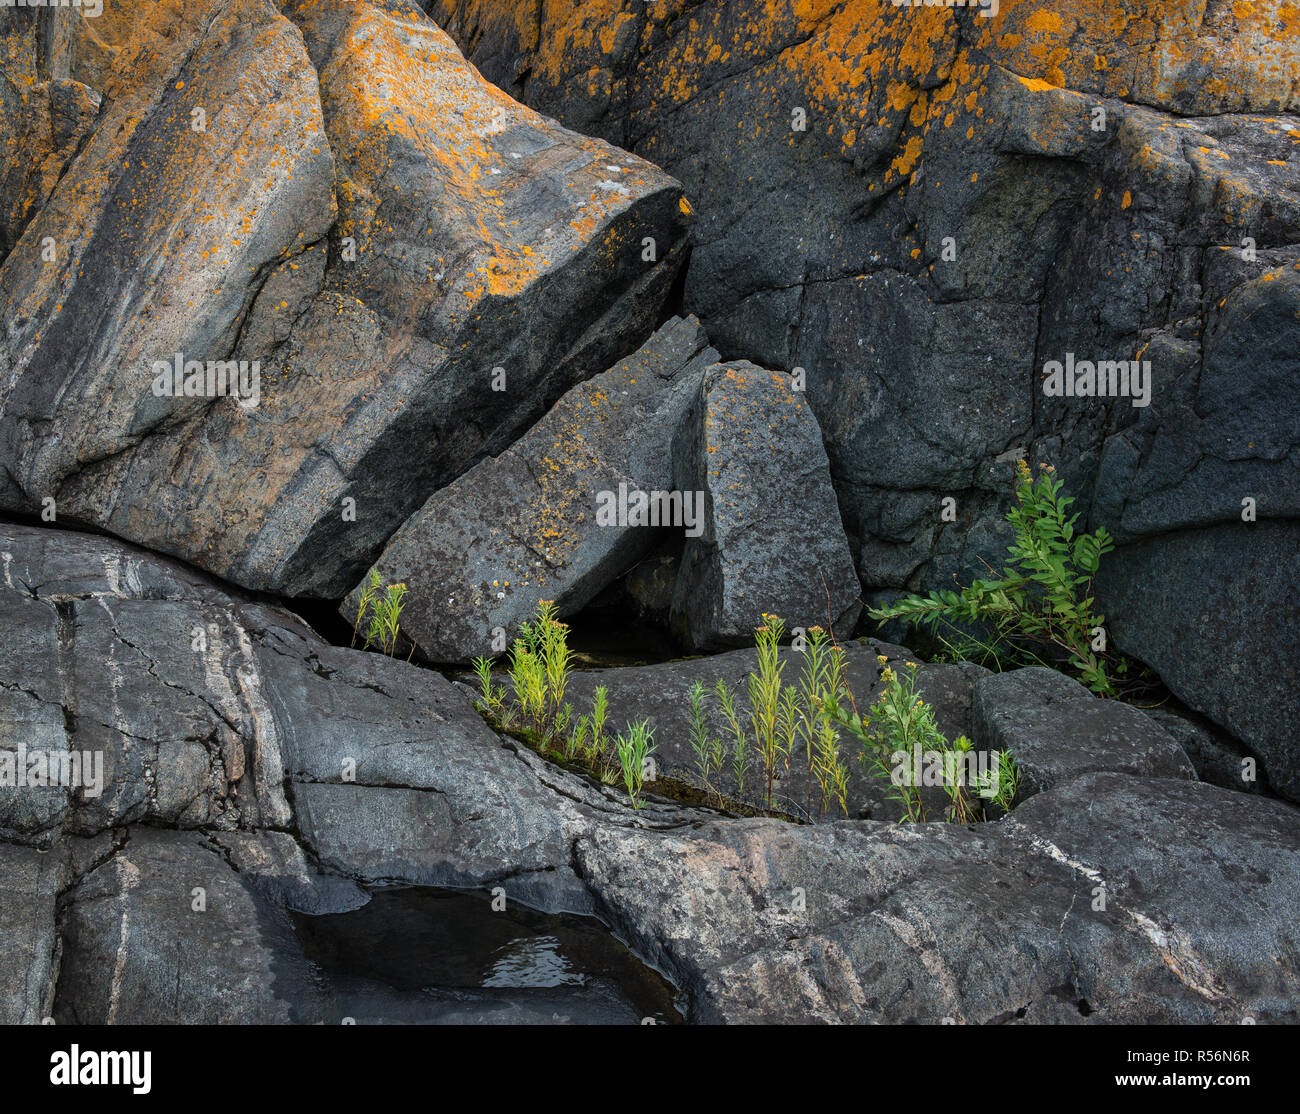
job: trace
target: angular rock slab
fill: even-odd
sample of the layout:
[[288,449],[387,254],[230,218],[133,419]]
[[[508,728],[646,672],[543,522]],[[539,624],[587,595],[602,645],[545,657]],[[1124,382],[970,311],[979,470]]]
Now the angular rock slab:
[[1300,610],[1295,589],[1300,582],[1300,525],[1290,519],[1217,526],[1125,545],[1105,559],[1096,586],[1116,644],[1155,669],[1179,698],[1227,730],[1257,755],[1277,793],[1300,801]]
[[[476,460],[503,449],[567,386],[609,366],[650,332],[677,267],[690,212],[675,181],[642,160],[559,127],[485,84],[442,32],[411,4],[320,0],[287,8],[297,27],[263,0],[193,5],[165,48],[119,52],[110,80],[124,89],[0,271],[0,308],[14,325],[0,354],[0,461],[8,476],[0,505],[30,510],[52,495],[64,514],[197,564],[245,586],[293,594],[342,596],[409,512]],[[258,362],[259,399],[154,397],[155,364],[178,354],[186,360]],[[40,258],[46,235],[64,246],[55,264]],[[208,106],[207,132],[191,130],[191,110]],[[508,390],[492,390],[495,367],[506,369]]]
[[[576,845],[577,862],[610,922],[691,993],[692,1019],[706,1022],[1069,1023],[1190,1023],[1295,1022],[1300,989],[1294,897],[1300,882],[1300,813],[1290,806],[1188,781],[1092,773],[1038,795],[999,823],[958,828],[944,823],[902,827],[874,822],[795,826],[764,820],[710,824],[663,833],[600,829]],[[1093,906],[1102,886],[1105,908]]]
[[[663,530],[630,522],[599,520],[602,493],[670,491],[674,483],[674,440],[696,400],[705,368],[718,359],[694,318],[667,322],[638,351],[608,371],[569,390],[538,424],[498,457],[486,460],[434,495],[395,534],[374,566],[384,584],[404,582],[409,592],[401,620],[402,631],[432,661],[456,662],[491,653],[494,628],[501,627],[511,639],[544,599],[554,601],[562,614],[576,612],[655,544]],[[339,609],[350,623],[356,620],[359,586]]]
[[1109,771],[1151,777],[1197,779],[1189,758],[1171,735],[1136,708],[1114,700],[1099,699],[1073,678],[1048,668],[1027,668],[982,677],[975,683],[972,701],[973,741],[977,750],[1010,750],[1020,774],[1018,800],[1026,800],[1034,794],[1089,772]]
[[860,611],[860,587],[841,521],[819,426],[801,391],[795,389],[789,376],[742,361],[709,370],[700,417],[680,480],[681,488],[704,492],[706,512],[702,535],[687,538],[674,596],[671,620],[676,631],[692,649],[715,649],[750,643],[766,612],[781,616],[789,628],[829,625],[842,636],[851,635]]

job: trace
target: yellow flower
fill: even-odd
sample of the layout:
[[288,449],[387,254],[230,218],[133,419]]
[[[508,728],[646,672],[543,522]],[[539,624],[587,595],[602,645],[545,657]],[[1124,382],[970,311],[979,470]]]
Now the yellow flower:
[[884,665],[887,663],[888,659],[885,655],[877,655],[877,660],[880,665]]

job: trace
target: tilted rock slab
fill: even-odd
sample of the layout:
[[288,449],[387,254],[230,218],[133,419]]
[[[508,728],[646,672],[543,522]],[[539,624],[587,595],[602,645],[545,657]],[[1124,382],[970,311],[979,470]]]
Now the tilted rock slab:
[[[409,513],[478,458],[501,451],[570,385],[609,366],[650,332],[678,262],[690,211],[676,182],[639,158],[564,130],[484,83],[447,37],[412,4],[311,0],[286,6],[289,21],[267,0],[209,0],[171,10],[143,4],[104,81],[112,97],[95,130],[0,269],[0,311],[8,325],[0,367],[0,506],[31,511],[55,498],[58,512],[192,562],[245,586],[294,594],[342,595]],[[155,364],[182,360],[258,362],[258,404],[249,397],[155,397]],[[54,261],[41,257],[48,236],[58,245]],[[507,389],[493,390],[499,366]]]
[[795,389],[789,376],[741,361],[711,369],[704,385],[704,398],[679,477],[680,488],[704,492],[706,512],[701,535],[686,538],[672,608],[672,627],[689,646],[700,650],[750,643],[766,612],[778,615],[792,627],[828,626],[842,636],[851,635],[861,609],[858,599],[860,589],[836,501],[819,426],[801,390]]
[[[498,457],[484,461],[436,494],[395,534],[374,567],[385,585],[403,581],[409,590],[401,630],[431,660],[454,662],[492,653],[493,632],[499,626],[512,638],[542,600],[554,601],[562,614],[575,613],[654,545],[673,524],[602,518],[601,505],[613,506],[621,493],[670,492],[674,486],[674,443],[698,401],[704,371],[718,359],[695,319],[672,319],[637,352],[607,372],[571,389],[530,431]],[[360,585],[339,609],[348,622],[356,622]]]

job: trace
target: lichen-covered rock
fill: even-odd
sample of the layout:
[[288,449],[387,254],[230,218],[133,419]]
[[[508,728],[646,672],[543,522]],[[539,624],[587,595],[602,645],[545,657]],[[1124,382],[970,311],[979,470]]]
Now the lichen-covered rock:
[[[807,373],[808,399],[820,421],[843,518],[865,590],[932,589],[980,575],[1003,558],[1012,467],[1021,456],[1056,464],[1082,515],[1128,542],[1151,537],[1151,555],[1171,545],[1161,590],[1186,603],[1203,587],[1174,549],[1182,532],[1231,520],[1251,496],[1261,518],[1296,518],[1297,407],[1288,404],[1297,364],[1296,245],[1300,240],[1300,22],[1288,0],[1241,5],[1108,0],[1086,6],[1003,1],[992,18],[968,9],[818,2],[589,0],[573,5],[437,0],[429,7],[496,83],[570,125],[620,142],[681,177],[700,212],[684,298],[725,356]],[[1045,397],[1043,364],[1070,354],[1082,360],[1151,360],[1150,405],[1136,409],[1128,399]],[[1267,683],[1215,669],[1199,675],[1194,706],[1233,728],[1210,709],[1239,698],[1287,721]],[[1115,645],[1139,656],[1165,638],[1140,607],[1115,633]],[[1268,596],[1240,592],[1230,627],[1266,611]],[[1251,557],[1219,540],[1215,548],[1234,565]]]
[[[118,50],[105,84],[113,92],[89,139],[0,269],[0,311],[11,324],[0,352],[0,506],[30,511],[55,498],[59,516],[89,522],[252,587],[329,596],[344,593],[407,514],[482,455],[500,452],[566,387],[612,364],[651,331],[678,264],[690,211],[676,182],[641,159],[566,131],[483,82],[446,36],[412,5],[314,0],[286,6],[287,19],[267,0],[209,1],[191,5],[142,5],[137,23],[155,31]],[[247,363],[241,395],[156,396],[159,363]],[[48,237],[58,245],[54,261],[41,257]]]
[[[392,538],[374,566],[383,584],[405,583],[409,592],[401,620],[402,632],[434,661],[455,662],[493,653],[494,631],[501,627],[511,639],[544,599],[554,601],[563,616],[577,611],[652,548],[663,534],[684,524],[648,507],[645,520],[616,514],[621,490],[627,497],[673,492],[675,439],[697,401],[704,372],[717,358],[696,321],[675,319],[662,327],[640,350],[610,370],[570,389],[534,428],[498,456],[484,461],[430,498]],[[350,622],[356,622],[360,588],[356,588],[339,609]]]
[[683,642],[695,650],[749,644],[767,612],[781,616],[789,628],[819,625],[846,634],[852,632],[860,612],[859,587],[831,483],[819,426],[801,392],[786,375],[741,362],[712,368],[706,378],[698,417],[689,430],[690,446],[679,466],[679,488],[703,492],[706,514],[698,532],[687,535],[672,606],[672,625]]
[[80,81],[51,73],[47,37],[32,13],[10,8],[0,12],[0,198],[0,263],[5,258],[36,211],[44,204],[64,170],[90,131],[102,99],[100,94]]

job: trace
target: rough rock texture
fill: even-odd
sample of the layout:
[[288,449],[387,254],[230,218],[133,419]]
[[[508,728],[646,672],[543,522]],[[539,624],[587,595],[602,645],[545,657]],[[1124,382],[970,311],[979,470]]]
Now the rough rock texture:
[[[1238,674],[1176,663],[1190,641],[1163,628],[1164,607],[1195,614],[1207,584],[1183,550],[1208,548],[1186,532],[1239,519],[1243,497],[1255,498],[1260,519],[1296,520],[1298,409],[1292,402],[1300,308],[1300,27],[1293,3],[1009,2],[990,20],[972,11],[819,0],[802,5],[759,0],[588,0],[577,5],[434,0],[427,6],[492,80],[533,106],[648,157],[682,179],[699,213],[684,298],[724,355],[786,370],[803,366],[864,588],[945,587],[1002,559],[1012,464],[1019,455],[1056,464],[1082,512],[1127,542],[1152,539],[1131,561],[1161,567],[1162,608],[1109,609],[1118,648],[1148,659],[1193,706],[1236,734],[1248,703],[1280,727],[1274,736],[1241,734],[1254,749],[1292,747],[1294,699],[1280,703],[1267,669]],[[1043,396],[1043,364],[1070,353],[1087,360],[1152,360],[1152,402]],[[1239,587],[1222,624],[1236,632],[1269,611],[1269,588],[1258,578]],[[1259,559],[1256,537],[1223,533],[1215,540],[1216,558],[1233,568]],[[957,522],[940,517],[943,498],[957,499]]]
[[1108,558],[1097,591],[1117,641],[1154,668],[1179,698],[1231,732],[1257,755],[1275,790],[1292,799],[1300,799],[1300,615],[1295,588],[1300,582],[1300,523],[1279,521],[1217,526],[1129,545]]
[[678,487],[704,492],[707,511],[700,536],[686,539],[672,607],[672,626],[687,647],[707,650],[752,643],[753,632],[767,612],[783,617],[788,628],[821,625],[845,635],[853,631],[860,611],[859,586],[843,530],[817,421],[788,376],[742,362],[709,369],[697,420],[689,427],[690,447],[682,464]]
[[[640,350],[610,370],[569,390],[538,424],[498,457],[485,460],[430,498],[393,537],[374,566],[383,584],[406,583],[410,597],[401,619],[402,630],[431,660],[453,662],[491,653],[495,628],[503,628],[512,639],[521,623],[534,617],[539,601],[553,600],[563,616],[576,612],[655,545],[667,528],[632,522],[607,522],[598,517],[602,493],[672,491],[674,476],[674,439],[697,401],[704,372],[717,358],[696,321],[675,319],[664,325]],[[359,593],[355,588],[339,611],[355,623]]]
[[36,1024],[51,1015],[59,947],[55,918],[55,900],[64,880],[63,862],[59,856],[29,848],[0,843],[0,1025]]
[[714,1022],[886,1021],[931,1023],[1213,1022],[1296,1021],[1296,923],[1291,908],[1300,876],[1300,815],[1293,807],[1189,781],[1091,773],[1031,799],[1000,823],[961,828],[935,823],[919,829],[873,822],[797,827],[761,820],[658,833],[602,829],[577,844],[577,860],[612,923],[691,991],[699,1020]]
[[[0,794],[0,836],[48,846],[62,830],[85,835],[144,819],[187,827],[282,826],[291,816],[282,786],[280,739],[265,685],[268,631],[282,624],[307,637],[309,631],[289,613],[227,594],[204,576],[109,539],[9,525],[0,526],[0,608],[7,633],[0,656],[0,750],[17,760],[24,747],[28,766],[39,752],[47,761],[64,751],[98,759],[80,758],[81,787],[29,785]],[[87,786],[96,769],[103,772],[100,793]]]
[[[690,741],[689,690],[697,679],[711,691],[720,679],[730,686],[745,724],[746,678],[755,668],[755,651],[749,649],[655,665],[574,672],[565,695],[579,715],[590,711],[595,688],[602,684],[609,690],[610,730],[622,731],[625,723],[647,718],[655,728],[655,756],[658,772],[701,786]],[[918,691],[934,708],[938,727],[949,739],[971,732],[971,686],[987,672],[970,662],[957,665],[923,665],[917,672]],[[910,658],[906,649],[874,641],[845,643],[847,682],[862,714],[883,692],[881,656],[898,672]],[[856,741],[846,737],[841,740],[841,757],[849,773],[848,816],[895,820],[902,815],[897,803],[889,799],[879,781],[864,771]],[[796,754],[774,783],[774,806],[802,819],[810,813],[806,755]],[[742,791],[728,762],[714,788],[758,808],[764,806],[764,789],[754,773]],[[713,695],[706,704],[705,723],[710,736],[730,740],[731,736]],[[804,663],[802,655],[785,646],[781,650],[783,684],[796,684]],[[815,786],[810,818],[831,820],[845,816],[833,802],[823,814]],[[943,799],[939,790],[927,805]]]
[[1271,793],[1267,772],[1260,768],[1257,758],[1244,754],[1241,744],[1193,713],[1162,707],[1146,710],[1146,714],[1153,719],[1178,742],[1194,767],[1200,780],[1226,788],[1249,793]]
[[[57,836],[49,852],[0,841],[0,918],[4,923],[0,1000],[5,1019],[100,1023],[419,1021],[631,1021],[637,1012],[614,986],[526,993],[502,989],[418,991],[322,971],[307,954],[291,917],[358,910],[375,882],[504,888],[510,900],[548,910],[597,911],[635,947],[680,982],[693,1020],[1072,1021],[1295,1021],[1300,991],[1293,898],[1300,881],[1300,812],[1290,805],[1181,779],[1084,772],[1040,791],[1001,821],[964,828],[854,821],[812,825],[728,818],[653,801],[636,813],[619,792],[563,771],[487,729],[453,682],[405,662],[327,645],[287,612],[220,588],[201,575],[106,538],[9,526],[0,545],[6,630],[30,611],[31,660],[48,666],[10,683],[20,657],[4,665],[4,697],[66,712],[67,745],[102,744],[111,757],[100,804],[65,795],[52,827],[4,833],[38,843]],[[577,676],[575,704],[603,680],[617,714],[656,715],[663,764],[683,760],[683,689],[691,678],[741,680],[749,653]],[[236,786],[198,787],[209,820],[160,814],[142,765],[166,739],[222,723],[242,748],[245,772]],[[993,688],[979,669],[951,666],[924,668],[920,685],[948,734],[967,729],[971,686]],[[996,729],[1012,740],[1044,730],[1044,709],[1013,692]],[[877,650],[896,663],[895,647],[853,646],[850,675],[861,699],[878,683]],[[1098,708],[1151,753],[1153,726],[1114,718],[1114,708],[1084,694],[1073,714],[1083,723]],[[9,817],[32,814],[43,788],[3,786]],[[194,614],[208,621],[209,653],[188,649]],[[206,664],[202,679],[176,656],[183,652]],[[59,628],[52,647],[37,636],[49,626]],[[228,649],[212,653],[215,630]]]
[[[133,9],[131,32],[103,79],[108,102],[93,132],[0,269],[0,310],[8,326],[0,357],[0,506],[31,511],[55,497],[59,513],[184,558],[246,586],[303,594],[342,595],[409,512],[481,456],[500,452],[571,384],[610,366],[652,330],[677,267],[690,212],[675,181],[637,157],[562,129],[484,83],[444,34],[409,4],[315,0],[286,6],[287,19],[267,0],[206,0],[196,4],[143,4]],[[155,364],[178,354],[186,360],[258,363],[259,398],[154,396]],[[47,235],[59,245],[54,262],[41,258]],[[507,391],[492,390],[495,367],[506,370]]]
[[98,92],[77,80],[51,75],[40,27],[31,14],[8,8],[0,13],[0,198],[0,263],[4,260],[32,216],[44,204],[67,165],[89,133],[102,99]]
[[1086,773],[1105,771],[1166,778],[1197,778],[1192,764],[1173,738],[1136,708],[1114,700],[1100,700],[1077,681],[1049,668],[1029,668],[985,676],[976,681],[972,696],[972,739],[977,749],[1011,751],[1020,773],[1019,801]]

